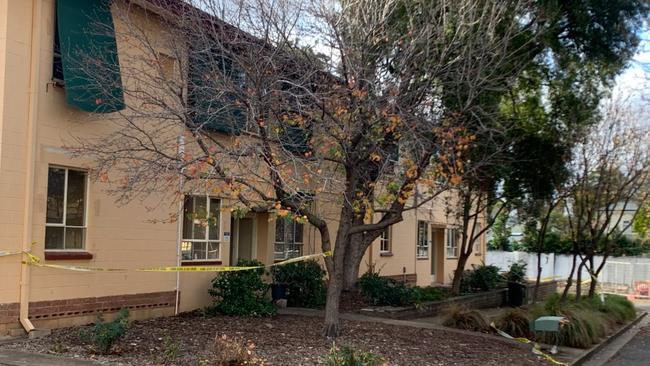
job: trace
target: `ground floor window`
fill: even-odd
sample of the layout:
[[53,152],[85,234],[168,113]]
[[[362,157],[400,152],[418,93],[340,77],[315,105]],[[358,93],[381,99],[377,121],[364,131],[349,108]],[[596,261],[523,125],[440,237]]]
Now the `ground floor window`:
[[447,229],[446,248],[446,253],[447,257],[457,257],[458,255],[458,230],[456,229]]
[[274,260],[282,260],[297,257],[302,255],[303,247],[303,224],[297,222],[293,220],[278,218],[276,221],[275,233],[274,256]]
[[220,258],[220,200],[216,198],[212,198],[205,196],[186,196],[183,207],[183,227],[182,234],[181,255],[183,261],[194,261],[217,260]]
[[48,173],[46,213],[45,244],[45,250],[82,250],[85,246],[86,227],[87,173],[83,171],[59,167],[49,167]]
[[419,258],[427,258],[429,253],[429,224],[425,221],[418,221],[417,234],[417,241],[416,256]]

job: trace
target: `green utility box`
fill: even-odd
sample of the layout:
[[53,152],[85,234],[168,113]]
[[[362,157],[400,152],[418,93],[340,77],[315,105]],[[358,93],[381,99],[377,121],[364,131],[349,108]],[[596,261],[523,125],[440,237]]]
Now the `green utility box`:
[[557,332],[559,332],[562,323],[566,321],[566,318],[561,316],[542,316],[533,321],[530,328],[534,331]]

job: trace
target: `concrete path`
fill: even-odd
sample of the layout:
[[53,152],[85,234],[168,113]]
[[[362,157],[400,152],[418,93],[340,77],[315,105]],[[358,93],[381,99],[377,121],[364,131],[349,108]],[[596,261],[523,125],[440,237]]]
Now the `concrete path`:
[[40,354],[13,350],[0,350],[0,366],[91,366],[108,365],[110,364],[92,361],[69,358],[57,357],[58,356]]

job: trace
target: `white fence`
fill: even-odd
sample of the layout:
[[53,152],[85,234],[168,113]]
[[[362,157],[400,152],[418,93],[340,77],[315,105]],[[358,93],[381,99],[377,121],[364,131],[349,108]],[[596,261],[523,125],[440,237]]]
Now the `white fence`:
[[[650,257],[609,257],[599,277],[605,291],[626,294],[634,292],[635,284],[639,281],[650,281]],[[486,257],[486,264],[498,266],[502,271],[507,271],[511,264],[515,262],[522,262],[527,264],[526,277],[531,280],[537,277],[537,253],[519,252],[488,251]],[[542,254],[541,260],[542,268],[542,278],[554,278],[560,280],[568,278],[572,265],[572,255],[556,254]],[[587,281],[590,277],[587,271],[583,269],[582,279]],[[594,258],[597,266],[602,262],[602,257],[598,256]],[[574,273],[574,280],[578,273]]]

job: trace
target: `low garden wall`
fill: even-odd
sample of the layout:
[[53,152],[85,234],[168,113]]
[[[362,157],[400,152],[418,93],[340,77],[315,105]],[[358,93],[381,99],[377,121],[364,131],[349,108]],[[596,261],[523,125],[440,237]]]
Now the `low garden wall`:
[[[398,319],[411,319],[438,315],[445,309],[452,306],[461,306],[471,309],[477,309],[498,307],[507,305],[508,288],[503,288],[494,290],[455,297],[439,301],[427,302],[412,306],[396,307],[389,306],[365,308],[360,310],[360,313],[371,316]],[[538,300],[543,300],[547,298],[557,291],[557,281],[541,283],[538,294]],[[534,288],[534,283],[530,283],[526,285],[526,301],[531,301]]]

